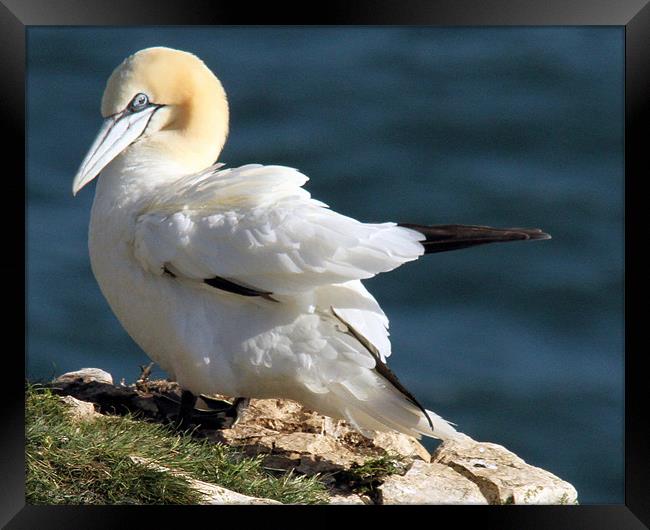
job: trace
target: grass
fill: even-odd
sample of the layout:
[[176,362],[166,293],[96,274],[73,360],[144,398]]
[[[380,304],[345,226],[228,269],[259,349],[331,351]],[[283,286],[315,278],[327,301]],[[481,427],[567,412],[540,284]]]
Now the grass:
[[275,474],[263,469],[260,458],[246,458],[227,446],[193,438],[188,434],[179,434],[168,427],[122,416],[101,416],[91,421],[75,421],[62,401],[48,390],[36,385],[28,385],[26,389],[26,501],[30,504],[193,504],[200,501],[201,495],[191,488],[185,477],[155,470],[131,460],[131,456],[141,457],[160,466],[179,471],[192,478],[212,483],[246,495],[274,499],[283,503],[302,504],[327,503],[326,489],[317,477],[308,477],[291,473]]
[[356,493],[373,496],[377,487],[381,484],[386,477],[395,474],[403,474],[407,469],[408,465],[404,456],[396,454],[389,454],[384,456],[368,459],[362,464],[354,464],[347,470],[339,474],[338,480],[345,482]]

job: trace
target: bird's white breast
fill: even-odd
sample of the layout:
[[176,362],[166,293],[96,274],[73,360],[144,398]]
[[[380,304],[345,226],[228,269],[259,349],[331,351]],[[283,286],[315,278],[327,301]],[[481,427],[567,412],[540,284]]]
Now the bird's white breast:
[[[230,364],[227,359],[220,359],[217,347],[221,306],[211,293],[172,280],[167,276],[153,274],[143,269],[134,257],[134,236],[137,217],[146,206],[153,187],[156,172],[150,173],[151,180],[146,184],[138,185],[138,174],[129,174],[120,160],[106,169],[99,180],[91,215],[89,234],[89,248],[92,270],[105,297],[120,322],[134,340],[152,359],[179,381],[188,380],[189,386],[202,385],[202,378],[211,376],[210,364],[217,363],[221,366],[219,379],[229,380]],[[218,379],[215,384],[222,386]],[[227,393],[227,387],[221,391]]]
[[[138,216],[148,207],[149,197],[156,196],[154,184],[137,185],[139,175],[126,175],[124,165],[117,162],[104,172],[99,180],[91,215],[89,247],[92,268],[102,292],[120,322],[137,344],[156,362],[184,387],[196,393],[221,393],[226,395],[259,397],[284,396],[300,399],[305,384],[292,376],[304,365],[312,363],[308,358],[311,352],[316,359],[323,350],[322,319],[314,313],[310,295],[297,296],[280,303],[223,292],[200,282],[188,280],[146,270],[136,257],[134,239]],[[312,372],[316,366],[307,366]]]
[[[341,417],[343,404],[351,396],[365,400],[376,379],[374,356],[344,328],[339,316],[365,335],[383,358],[390,354],[386,317],[359,280],[349,280],[349,276],[373,276],[373,267],[389,269],[413,259],[423,251],[410,232],[389,224],[367,225],[323,209],[320,203],[310,202],[309,195],[288,189],[296,205],[285,204],[296,217],[274,229],[287,240],[260,247],[260,236],[250,241],[250,251],[236,245],[237,232],[199,222],[174,222],[176,215],[192,215],[192,208],[175,203],[192,194],[177,192],[179,179],[166,168],[156,170],[118,159],[101,174],[93,206],[89,242],[92,266],[102,291],[122,325],[143,350],[182,386],[194,393],[219,393],[233,396],[290,398],[334,416]],[[218,275],[224,259],[232,261],[235,255],[242,264],[223,276],[245,277],[253,287],[264,287],[271,280],[274,299],[242,296],[220,290],[203,283],[204,277],[193,273],[197,266]],[[266,190],[274,186],[251,187],[251,177],[293,171],[286,168],[266,168],[258,167],[236,168],[245,186],[247,200],[268,201]],[[296,260],[304,269],[297,273],[273,256],[297,248]],[[174,258],[154,259],[171,239]],[[242,224],[255,221],[258,209],[248,206]],[[153,202],[171,193],[164,205],[175,204],[173,213]],[[163,271],[166,259],[171,259],[169,266],[182,272],[173,277]],[[195,219],[211,220],[203,209],[195,211]],[[284,276],[304,278],[303,283],[277,280]],[[322,235],[317,232],[329,223],[333,229]],[[352,267],[338,261],[348,256]],[[212,182],[217,187],[221,175],[214,175]],[[144,220],[153,224],[143,233]],[[160,219],[150,212],[167,212]],[[183,265],[183,256],[196,260]],[[219,237],[211,239],[213,229]]]

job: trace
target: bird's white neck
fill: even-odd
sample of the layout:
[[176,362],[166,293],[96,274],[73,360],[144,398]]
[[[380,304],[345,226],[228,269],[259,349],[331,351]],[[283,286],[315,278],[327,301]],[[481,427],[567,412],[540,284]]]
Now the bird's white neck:
[[89,230],[89,244],[94,271],[97,277],[101,262],[113,259],[111,253],[127,252],[133,240],[133,231],[139,216],[148,210],[160,190],[184,175],[184,170],[172,161],[160,157],[148,159],[133,151],[127,150],[115,159],[103,170],[98,179],[91,214]]
[[127,150],[111,162],[99,176],[95,196],[93,211],[97,210],[110,215],[111,211],[119,210],[123,212],[136,212],[146,207],[156,195],[156,191],[180,178],[189,172],[172,159],[158,155],[149,157],[145,151],[139,150]]

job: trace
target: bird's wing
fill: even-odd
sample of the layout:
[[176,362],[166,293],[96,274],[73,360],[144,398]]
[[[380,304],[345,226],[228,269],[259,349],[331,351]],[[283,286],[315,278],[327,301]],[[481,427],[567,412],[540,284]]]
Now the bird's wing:
[[[314,299],[317,309],[324,322],[330,324],[329,331],[323,331],[322,336],[329,336],[329,342],[337,345],[337,363],[325,362],[326,356],[319,355],[312,363],[318,365],[318,369],[302,374],[309,389],[317,392],[324,388],[331,389],[333,400],[342,398],[347,403],[347,398],[335,389],[339,385],[362,401],[370,401],[369,389],[378,388],[391,390],[376,393],[372,399],[382,403],[380,424],[399,430],[400,421],[407,417],[412,421],[423,424],[414,432],[427,433],[432,429],[449,428],[445,421],[440,422],[425,409],[389,368],[386,361],[391,352],[388,329],[388,320],[375,299],[365,288],[359,280],[314,289]],[[354,414],[350,413],[349,420],[355,423]],[[391,420],[389,410],[397,414]],[[366,418],[366,422],[374,420]]]
[[388,330],[389,322],[387,317],[376,300],[367,290],[359,280],[355,280],[341,284],[327,286],[316,290],[315,305],[341,325],[341,330],[357,339],[374,358],[386,364],[386,359],[391,353],[391,347]]
[[167,272],[193,280],[210,282],[227,290],[244,289],[240,294],[269,294],[289,295],[310,290],[320,286],[367,278],[392,269],[423,254],[422,235],[392,223],[366,224],[328,209],[326,205],[311,198],[308,192],[301,187],[308,179],[296,170],[279,166],[249,165],[232,169],[213,168],[203,173],[182,178],[164,190],[159,190],[156,197],[137,219],[134,244],[135,256],[145,269],[155,274]]

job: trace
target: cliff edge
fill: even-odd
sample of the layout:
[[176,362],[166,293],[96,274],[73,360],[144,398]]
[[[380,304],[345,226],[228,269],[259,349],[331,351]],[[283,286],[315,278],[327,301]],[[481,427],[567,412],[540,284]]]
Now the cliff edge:
[[[253,400],[233,428],[216,431],[195,425],[181,435],[228,447],[244,458],[254,458],[266,472],[279,476],[299,477],[318,482],[324,495],[314,497],[319,502],[334,504],[577,504],[577,492],[573,486],[547,471],[529,464],[501,445],[476,441],[466,436],[457,441],[443,443],[431,454],[415,439],[399,433],[379,433],[371,440],[362,436],[343,421],[336,421],[304,408],[296,402],[280,399]],[[110,374],[98,369],[85,369],[63,375],[43,387],[66,403],[71,418],[76,422],[91,422],[105,415],[127,415],[130,421],[174,425],[181,388],[173,382],[148,380],[149,366],[133,385],[115,384]],[[279,501],[244,494],[227,488],[225,484],[198,479],[187,472],[141,454],[128,454],[127,458],[142,468],[180,478],[197,493],[192,502],[211,504],[277,503]],[[197,406],[207,408],[207,402],[199,401]]]

